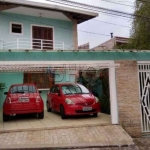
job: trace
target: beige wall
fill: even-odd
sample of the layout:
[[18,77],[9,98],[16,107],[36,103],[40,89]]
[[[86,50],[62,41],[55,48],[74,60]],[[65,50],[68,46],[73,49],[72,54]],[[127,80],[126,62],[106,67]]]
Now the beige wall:
[[116,63],[120,63],[120,67],[116,69],[116,80],[117,94],[118,102],[119,118],[119,122],[128,133],[133,137],[140,137],[141,135],[141,125],[140,106],[139,93],[138,76],[137,63],[136,61],[132,61],[126,60],[128,61],[116,61]]
[[71,15],[64,13],[64,15],[70,19],[73,23],[73,42],[74,46],[73,44],[73,49],[76,50],[78,49],[78,34],[77,27],[78,23],[77,25],[77,20],[73,19],[71,16]]
[[77,21],[75,20],[73,20],[73,31],[74,45],[74,49],[77,50],[78,48],[78,38],[77,25]]

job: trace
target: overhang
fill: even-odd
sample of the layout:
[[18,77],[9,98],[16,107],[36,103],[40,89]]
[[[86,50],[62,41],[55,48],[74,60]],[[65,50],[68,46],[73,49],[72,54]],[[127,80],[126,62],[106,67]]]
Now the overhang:
[[87,71],[89,72],[98,71],[102,69],[110,68],[114,68],[119,67],[119,64],[114,64],[114,61],[81,61],[83,62],[75,61],[40,61],[42,62],[36,61],[0,61],[0,72],[30,72],[39,73],[39,72],[43,73],[53,71],[63,72],[64,70],[69,71],[77,71],[82,70],[82,72]]
[[55,4],[48,3],[44,3],[32,1],[22,0],[23,1],[19,0],[0,0],[0,11],[1,11],[12,8],[17,7],[25,7],[38,9],[43,10],[47,10],[51,11],[60,12],[64,14],[68,15],[72,17],[72,19],[76,19],[78,24],[88,20],[94,18],[98,16],[98,13],[93,12],[89,11],[87,11],[80,9],[67,7]]

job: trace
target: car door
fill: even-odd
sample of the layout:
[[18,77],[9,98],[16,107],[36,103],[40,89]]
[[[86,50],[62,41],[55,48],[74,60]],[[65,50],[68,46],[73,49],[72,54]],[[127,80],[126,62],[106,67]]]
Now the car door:
[[50,107],[55,110],[58,110],[58,103],[57,105],[58,99],[57,101],[58,97],[58,93],[57,86],[55,85],[51,88],[50,92],[50,96],[48,97],[50,97],[49,102],[50,100]]

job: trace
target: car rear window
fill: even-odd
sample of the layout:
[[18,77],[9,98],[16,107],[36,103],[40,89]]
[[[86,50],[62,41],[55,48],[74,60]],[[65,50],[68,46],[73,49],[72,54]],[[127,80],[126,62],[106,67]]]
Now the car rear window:
[[17,85],[19,86],[13,86],[10,91],[12,93],[10,94],[17,93],[36,93],[36,89],[35,86],[21,85]]

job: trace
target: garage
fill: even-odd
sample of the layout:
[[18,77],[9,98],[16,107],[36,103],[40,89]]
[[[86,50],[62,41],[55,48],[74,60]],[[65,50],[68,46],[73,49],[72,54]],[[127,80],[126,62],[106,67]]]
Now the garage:
[[[42,91],[41,95],[44,101],[45,115],[43,120],[39,120],[34,116],[21,116],[11,117],[10,121],[3,123],[1,118],[1,130],[22,129],[31,128],[33,129],[45,127],[60,127],[81,125],[106,124],[118,124],[118,120],[117,103],[116,94],[113,93],[116,92],[115,81],[115,68],[119,67],[119,65],[114,63],[114,61],[72,61],[43,61],[39,63],[38,61],[15,61],[11,62],[7,61],[8,62],[0,62],[0,77],[3,82],[7,85],[6,92],[10,85],[16,83],[32,83],[36,84],[39,90]],[[59,113],[55,112],[47,112],[46,109],[47,92],[49,91],[51,86],[55,83],[70,82],[76,82],[80,83],[80,78],[81,73],[86,81],[86,87],[92,90],[94,95],[101,98],[103,106],[101,106],[101,113],[98,114],[98,117],[94,118],[91,116],[75,116],[69,117],[65,120],[62,120]],[[2,91],[0,94],[2,99],[4,100],[5,96]],[[102,87],[102,79],[106,80],[105,81],[105,85],[106,86]],[[3,101],[1,101],[1,114],[2,112],[2,105]],[[105,94],[105,98],[103,97],[102,90]],[[111,100],[107,100],[108,97]],[[104,89],[108,88],[108,90]],[[99,81],[96,80],[99,79]],[[98,85],[95,84],[98,83]]]

